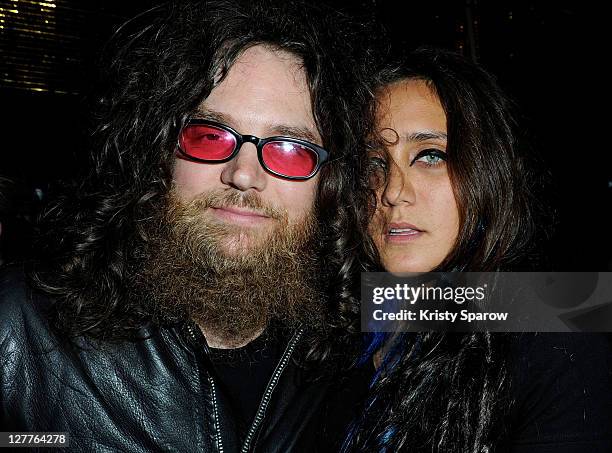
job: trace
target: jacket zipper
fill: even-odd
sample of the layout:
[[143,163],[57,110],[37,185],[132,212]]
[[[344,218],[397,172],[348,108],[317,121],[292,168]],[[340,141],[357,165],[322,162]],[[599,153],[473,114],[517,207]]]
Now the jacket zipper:
[[[211,388],[212,401],[213,407],[213,423],[215,432],[214,437],[217,449],[219,453],[223,453],[224,451],[222,439],[221,434],[221,430],[219,417],[218,413],[217,396],[216,387],[213,376],[207,371],[207,379]],[[197,339],[191,324],[188,324],[187,327],[189,333],[194,343],[197,344]]]
[[250,427],[242,448],[240,453],[248,453],[251,447],[251,443],[263,420],[273,392],[280,379],[281,375],[287,366],[298,342],[304,333],[304,329],[300,328],[294,334],[286,348],[265,390],[253,422]]
[[[240,453],[248,453],[250,449],[252,441],[260,426],[263,420],[273,392],[283,372],[287,366],[298,342],[303,335],[304,329],[300,328],[293,335],[276,367],[270,380],[267,385],[253,422],[250,427]],[[218,410],[216,394],[216,387],[212,375],[207,373],[212,395],[213,411],[213,418],[215,433],[214,437],[219,453],[224,452],[221,434],[221,429],[218,414]],[[187,328],[192,339],[196,344],[197,340],[192,325],[188,323]]]

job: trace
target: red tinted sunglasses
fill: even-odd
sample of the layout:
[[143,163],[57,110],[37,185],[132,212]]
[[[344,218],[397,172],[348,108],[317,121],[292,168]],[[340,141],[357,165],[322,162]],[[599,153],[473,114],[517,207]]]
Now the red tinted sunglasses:
[[229,161],[237,155],[242,145],[247,142],[252,143],[256,146],[260,165],[269,172],[277,176],[292,180],[305,180],[313,177],[328,158],[328,152],[319,146],[304,140],[289,137],[275,136],[262,139],[251,135],[242,135],[226,125],[212,121],[199,119],[190,119],[182,129],[179,138],[179,152],[193,161],[212,163],[221,163]]

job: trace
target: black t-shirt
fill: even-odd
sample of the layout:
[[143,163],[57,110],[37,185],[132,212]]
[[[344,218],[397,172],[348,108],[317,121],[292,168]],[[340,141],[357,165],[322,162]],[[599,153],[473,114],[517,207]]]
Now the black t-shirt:
[[223,349],[209,348],[211,360],[214,366],[217,377],[217,383],[228,397],[232,412],[237,421],[241,437],[243,437],[253,420],[267,385],[288,341],[286,337],[279,332],[266,331],[256,339],[241,348],[231,349]]
[[510,355],[512,375],[512,396],[515,401],[511,415],[511,435],[509,451],[513,453],[612,453],[612,344],[610,335],[582,333],[519,334],[511,346]]

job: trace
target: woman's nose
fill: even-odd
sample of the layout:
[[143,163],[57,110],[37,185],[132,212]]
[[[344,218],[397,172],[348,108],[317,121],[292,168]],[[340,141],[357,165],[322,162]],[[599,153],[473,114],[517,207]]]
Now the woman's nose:
[[382,204],[386,206],[393,206],[405,203],[414,203],[415,199],[415,194],[414,187],[407,173],[401,169],[398,165],[394,164],[391,167],[382,197]]

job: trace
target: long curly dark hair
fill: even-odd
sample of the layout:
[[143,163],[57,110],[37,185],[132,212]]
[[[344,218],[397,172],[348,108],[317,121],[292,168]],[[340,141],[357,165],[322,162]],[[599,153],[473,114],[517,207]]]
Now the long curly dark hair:
[[[454,248],[434,271],[494,271],[528,269],[536,264],[537,251],[534,245],[544,236],[538,229],[538,220],[550,214],[536,196],[541,179],[534,176],[535,162],[527,162],[527,151],[521,147],[512,105],[490,74],[456,54],[441,50],[420,49],[400,57],[397,62],[381,71],[380,85],[411,79],[424,80],[440,100],[447,118],[448,140],[447,146],[449,174],[459,209],[461,229]],[[426,332],[415,334],[375,334],[369,338],[363,361],[370,361],[381,349],[386,352],[370,389],[370,397],[361,417],[355,422],[344,445],[344,451],[391,452],[401,451],[458,453],[496,451],[507,435],[504,419],[512,404],[510,370],[507,351],[513,337],[507,334],[475,333],[470,334]]]
[[[179,131],[194,110],[226,73],[241,52],[254,45],[265,44],[291,53],[300,59],[306,72],[314,116],[325,148],[330,151],[331,161],[321,171],[316,203],[324,239],[325,274],[320,277],[326,284],[331,316],[328,331],[312,337],[308,343],[307,360],[320,362],[345,355],[334,353],[332,342],[341,350],[358,331],[357,315],[359,304],[355,297],[359,272],[367,267],[363,252],[363,192],[359,190],[362,142],[371,125],[372,93],[361,54],[351,44],[362,31],[340,14],[325,8],[294,2],[270,1],[212,0],[208,1],[171,1],[140,15],[122,27],[108,46],[105,68],[102,74],[103,90],[99,99],[91,152],[92,166],[88,174],[47,209],[42,221],[40,245],[44,266],[37,266],[34,275],[37,286],[54,298],[53,324],[66,337],[87,336],[98,340],[113,341],[133,338],[136,332],[151,321],[140,302],[126,297],[125,282],[130,278],[129,257],[134,245],[144,240],[139,227],[170,188],[173,157]],[[174,323],[178,319],[164,319],[163,323]]]

